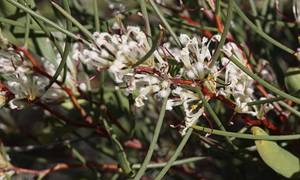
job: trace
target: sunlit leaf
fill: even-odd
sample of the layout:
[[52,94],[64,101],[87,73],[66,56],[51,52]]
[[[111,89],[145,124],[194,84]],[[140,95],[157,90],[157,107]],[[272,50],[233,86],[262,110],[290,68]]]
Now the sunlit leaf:
[[[266,164],[275,171],[285,177],[290,178],[297,178],[299,175],[300,168],[299,163],[299,159],[295,156],[281,147],[275,142],[266,140],[256,140],[255,143],[258,151],[261,157]],[[251,128],[253,135],[268,135],[265,131],[260,128],[260,127],[255,126]]]

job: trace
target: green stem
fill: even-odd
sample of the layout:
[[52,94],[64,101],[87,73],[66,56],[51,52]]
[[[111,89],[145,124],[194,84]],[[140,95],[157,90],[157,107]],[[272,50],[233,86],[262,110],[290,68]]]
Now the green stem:
[[140,168],[135,177],[134,180],[140,180],[144,173],[147,168],[147,166],[149,163],[155,148],[157,140],[158,140],[159,135],[162,125],[166,109],[166,105],[167,103],[168,97],[167,97],[163,99],[163,101],[161,109],[156,126],[151,143],[146,156],[143,163],[142,164],[141,168]]
[[235,10],[237,13],[249,26],[250,27],[257,33],[264,38],[269,42],[280,48],[285,51],[291,54],[294,54],[295,51],[283,45],[274,39],[269,36],[260,29],[245,16],[244,12],[240,9],[236,3],[233,4]]
[[[62,59],[55,73],[51,79],[49,83],[45,88],[45,92],[50,88],[57,79],[59,75],[60,75],[62,70],[64,69],[64,75],[62,79],[62,82],[63,84],[66,78],[67,70],[67,63],[66,65],[67,60],[71,47],[71,38],[67,36],[66,41],[65,48],[64,46],[64,51],[60,50],[60,51],[62,54]],[[65,0],[63,0],[63,4],[66,10],[66,12],[70,13],[71,12],[67,1]],[[71,21],[67,20],[67,30],[71,30],[72,26],[72,25]]]
[[[63,85],[64,84],[66,79],[68,70],[67,63],[66,64],[67,60],[67,59],[69,55],[69,53],[71,49],[71,40],[72,40],[69,36],[66,37],[66,41],[63,53],[61,62],[59,66],[63,66],[64,68],[64,72],[62,80]],[[71,14],[71,12],[68,2],[68,0],[63,0],[63,5],[66,10],[67,13]],[[72,27],[72,22],[69,20],[67,20],[67,30],[70,31],[71,31]]]
[[[202,156],[200,157],[193,157],[180,160],[174,161],[175,162],[171,165],[174,166],[180,165],[193,162],[203,160],[207,158],[206,156]],[[157,163],[149,164],[147,165],[147,169],[154,168],[158,168],[165,167],[167,163],[165,162],[163,163]],[[132,167],[132,169],[138,169],[142,166],[139,164],[134,164]]]
[[31,9],[23,5],[22,4],[15,1],[9,0],[4,0],[11,4],[24,11],[37,19],[41,20],[42,21],[50,26],[54,28],[75,40],[83,42],[85,45],[89,46],[90,43],[83,39],[70,32],[59,26],[55,23],[31,10]]
[[149,2],[151,5],[153,9],[158,16],[158,17],[162,22],[162,23],[166,29],[167,29],[174,40],[177,46],[177,47],[181,49],[182,47],[182,45],[179,40],[177,36],[167,21],[164,17],[160,10],[159,9],[156,4],[153,0],[149,0]]
[[[256,8],[256,6],[253,0],[251,0],[249,1],[252,11],[254,17],[257,17],[258,15]],[[260,20],[256,18],[255,21],[256,25],[260,31],[261,29],[262,31],[262,28]]]
[[[193,131],[193,129],[191,128],[189,128],[186,134],[182,140],[180,144],[168,162],[155,179],[156,180],[160,180],[167,172],[179,155],[183,148],[187,142]],[[200,86],[196,86],[196,90],[204,105],[206,107],[213,117],[213,118],[219,127],[224,131],[226,131],[222,124],[214,112],[211,107],[206,100],[201,91],[199,87]],[[233,147],[232,143],[229,137],[226,137],[226,139],[231,146],[229,147]],[[196,121],[195,124],[197,123]]]
[[[250,106],[263,104],[275,102],[280,101],[286,99],[282,97],[275,97],[273,98],[266,99],[262,100],[259,100],[251,102],[248,102],[247,105]],[[298,95],[300,94],[300,89],[290,94],[291,95],[293,96]]]
[[[31,19],[30,15],[28,14],[26,14],[26,25],[24,37],[24,45],[25,49],[27,49],[27,45],[29,37],[30,30],[29,27]],[[30,2],[27,2],[27,6],[29,7],[30,6]]]
[[[226,132],[218,130],[214,130],[212,134],[214,135],[218,135],[228,137],[232,137],[244,139],[259,140],[267,140],[274,141],[291,140],[295,140],[300,139],[300,134],[294,135],[257,135],[245,134],[229,132]],[[208,133],[212,130],[209,128],[207,128],[202,126],[192,125],[191,128],[197,130],[202,131],[206,133]]]
[[93,0],[94,11],[94,15],[95,29],[97,32],[100,32],[100,22],[99,18],[98,7],[97,0]]
[[158,180],[162,179],[164,175],[165,175],[177,158],[186,144],[191,135],[193,131],[193,129],[191,128],[189,128],[186,133],[176,150],[172,156],[164,167],[157,176],[154,180]]
[[212,27],[201,25],[202,26],[192,24],[182,20],[182,19],[177,18],[166,14],[164,14],[164,17],[168,19],[170,24],[172,25],[176,25],[176,27],[180,27],[182,29],[187,29],[187,27],[191,27],[199,30],[206,30],[216,32],[218,32],[218,28],[214,27]]
[[[21,27],[25,28],[27,24],[24,22],[15,21],[13,20],[2,17],[0,17],[0,22],[7,24],[13,25],[14,26]],[[38,25],[34,24],[29,24],[29,28],[32,30],[36,30],[35,31],[36,34],[40,33],[43,33],[43,31],[41,31],[41,29]],[[46,27],[48,28],[50,32],[57,32],[58,30],[54,28],[50,27]],[[69,32],[75,32],[79,30],[77,27],[72,27],[71,31]],[[88,29],[92,29],[94,28],[93,25],[86,25],[85,28]],[[210,26],[209,28],[211,29]]]
[[1,152],[0,157],[2,153],[3,160],[4,159],[7,163],[9,161],[8,158],[7,153],[5,152],[7,152],[5,147],[3,143],[1,143]]
[[290,106],[284,102],[283,101],[279,101],[278,104],[285,108],[295,115],[299,117],[300,117],[300,112],[298,111],[294,108]]
[[51,1],[52,5],[61,13],[76,26],[90,39],[92,40],[93,39],[93,35],[83,26],[74,18],[67,12],[65,10],[55,3],[56,2]]
[[[214,121],[217,125],[217,127],[219,127],[222,131],[226,132],[226,130],[222,123],[219,119],[218,117],[210,105],[207,101],[202,92],[201,91],[200,87],[198,86],[197,85],[195,89],[197,93],[201,99],[202,103],[203,101],[204,106],[210,114],[212,117]],[[233,144],[229,137],[225,137],[228,144],[231,149],[233,150],[234,145]]]
[[286,99],[282,97],[277,97],[268,99],[254,101],[252,102],[248,102],[247,105],[250,106],[263,104],[276,102],[279,101]]
[[[113,147],[116,158],[119,163],[120,166],[123,171],[128,177],[132,177],[134,176],[134,172],[132,171],[130,163],[127,158],[127,156],[122,145],[117,138],[117,136],[114,131],[111,123],[109,123],[111,122],[105,119],[107,118],[103,118],[102,120],[107,131],[110,137]],[[105,106],[101,107],[102,114],[105,114],[106,108]]]
[[263,22],[263,23],[267,23],[271,25],[281,26],[287,28],[299,28],[300,26],[300,24],[292,22],[288,22],[280,20],[272,19],[268,19],[264,16],[260,15],[261,16],[254,16],[251,14],[247,15],[251,18],[249,19],[254,18],[255,18]]
[[152,46],[151,31],[150,23],[149,21],[148,14],[146,6],[145,0],[140,0],[140,5],[141,11],[146,20],[145,25],[147,29],[148,33],[147,32],[148,38],[148,42],[150,46]]
[[215,15],[221,18],[220,13],[221,15],[220,10],[220,0],[216,0],[215,7]]
[[211,68],[213,67],[217,59],[218,59],[221,52],[220,49],[224,47],[223,46],[226,40],[227,35],[229,31],[230,25],[232,18],[233,6],[234,0],[229,0],[227,12],[226,23],[225,21],[224,29],[222,34],[221,39],[219,43],[215,54],[214,55],[214,56],[209,66]]
[[85,159],[80,153],[81,152],[78,152],[75,148],[70,145],[72,144],[67,144],[67,146],[79,161],[84,164],[93,172],[97,174],[98,174],[97,170],[88,163],[87,163]]

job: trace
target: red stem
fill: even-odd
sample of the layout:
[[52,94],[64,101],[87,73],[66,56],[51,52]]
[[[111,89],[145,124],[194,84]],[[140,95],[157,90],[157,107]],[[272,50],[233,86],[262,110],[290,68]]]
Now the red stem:
[[102,130],[101,126],[92,124],[79,122],[73,121],[69,119],[63,115],[51,108],[52,107],[47,106],[41,102],[36,102],[35,104],[48,111],[55,116],[66,122],[67,124],[79,127],[85,127],[93,129],[95,129],[97,133],[101,135],[106,137],[108,136],[106,132],[107,131]]

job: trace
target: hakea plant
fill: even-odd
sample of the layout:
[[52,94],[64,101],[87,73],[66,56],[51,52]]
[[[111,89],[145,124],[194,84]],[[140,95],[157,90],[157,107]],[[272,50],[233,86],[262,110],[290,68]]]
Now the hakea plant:
[[[176,106],[183,106],[185,114],[185,128],[180,132],[184,135],[187,129],[197,121],[200,116],[204,114],[204,106],[199,96],[194,89],[195,86],[200,86],[204,93],[207,101],[212,98],[221,99],[227,99],[225,102],[234,108],[235,113],[249,114],[257,117],[261,119],[268,110],[272,109],[272,104],[266,108],[263,106],[259,109],[255,106],[250,107],[246,104],[255,100],[253,84],[253,80],[225,57],[223,57],[219,63],[210,64],[215,50],[209,45],[213,42],[217,44],[220,40],[221,36],[217,34],[209,40],[204,36],[199,43],[196,37],[191,38],[185,34],[180,34],[179,39],[183,46],[183,49],[175,49],[173,54],[165,47],[157,47],[150,56],[146,55],[152,48],[148,40],[148,35],[138,27],[134,26],[128,26],[124,29],[120,28],[120,34],[111,34],[104,32],[95,32],[93,36],[94,44],[90,45],[90,49],[75,49],[73,56],[75,60],[94,66],[100,71],[107,69],[113,74],[117,83],[126,83],[125,96],[138,89],[139,93],[135,100],[136,107],[144,106],[149,95],[153,94],[156,101],[169,96],[166,109],[171,110]],[[248,62],[242,51],[233,43],[228,43],[223,47],[224,51],[231,53],[246,67]],[[169,72],[171,66],[168,62],[167,54],[178,62],[182,66],[178,72],[172,76]],[[217,82],[219,77],[225,68],[225,74],[224,83]],[[224,86],[217,89],[217,83]],[[143,62],[139,63],[140,60],[146,57]]]
[[[183,46],[183,49],[174,49],[172,54],[165,44],[163,47],[150,46],[148,35],[136,26],[127,26],[126,30],[119,26],[120,33],[112,35],[106,32],[95,32],[89,49],[81,49],[78,44],[74,45],[73,59],[95,67],[100,71],[107,70],[113,74],[117,83],[127,83],[124,93],[127,95],[138,89],[139,93],[135,100],[136,107],[140,107],[144,106],[148,96],[153,94],[156,100],[161,100],[162,98],[169,97],[166,109],[171,110],[176,106],[182,106],[185,113],[185,125],[180,134],[184,135],[187,129],[197,121],[199,117],[204,114],[204,106],[201,99],[194,89],[195,86],[200,86],[205,95],[205,99],[208,101],[212,98],[221,99],[230,106],[234,108],[235,113],[249,114],[255,116],[259,119],[263,118],[266,112],[272,109],[272,105],[258,107],[254,106],[251,107],[246,104],[255,100],[253,93],[253,80],[229,60],[228,58],[224,57],[217,63],[211,65],[213,56],[215,51],[210,45],[212,42],[217,44],[220,40],[221,36],[217,34],[209,40],[204,36],[199,43],[196,37],[191,38],[185,34],[180,34],[179,39]],[[45,89],[49,82],[49,77],[54,76],[56,66],[48,61],[43,60],[41,65],[43,73],[49,76],[36,75],[34,69],[24,59],[23,52],[17,53],[10,49],[1,52],[1,62],[0,71],[6,76],[7,81],[3,83],[3,87],[1,91],[1,108],[8,102],[10,109],[20,109],[25,107],[37,98],[40,100],[58,100],[68,96],[66,91],[55,82],[45,93]],[[224,44],[223,50],[235,56],[243,65],[247,66],[247,59],[239,47],[233,43]],[[67,73],[67,87],[72,90],[74,95],[78,94],[76,82],[71,79],[76,79],[75,63],[69,59],[69,64],[73,64]],[[170,72],[171,65],[168,62],[167,54],[178,62],[181,66],[180,70],[173,77]],[[225,69],[224,83],[217,82],[220,76]],[[163,36],[159,36],[155,42],[159,45],[163,40]],[[217,84],[221,84],[222,88],[217,88]],[[162,32],[164,33],[164,28],[160,26]],[[58,65],[61,58],[58,58]],[[61,80],[60,76],[57,80]]]
[[[192,128],[206,132],[206,137],[212,134],[221,135],[225,137],[228,149],[219,141],[214,142],[209,138],[198,137],[206,144],[233,156],[244,158],[252,153],[238,150],[239,144],[234,142],[230,137],[250,137],[246,134],[240,133],[250,125],[263,125],[282,134],[293,133],[288,117],[290,112],[300,117],[299,112],[292,108],[292,102],[300,101],[276,88],[281,86],[268,80],[275,77],[258,61],[249,61],[250,57],[256,60],[262,57],[257,54],[252,56],[253,47],[249,47],[249,54],[244,53],[244,45],[235,42],[232,33],[245,28],[234,21],[231,15],[235,13],[242,13],[234,1],[229,0],[228,7],[217,1],[202,1],[205,6],[195,9],[185,7],[182,0],[175,9],[164,2],[149,0],[149,4],[154,8],[150,11],[143,0],[138,2],[134,0],[130,7],[138,9],[134,6],[141,5],[142,13],[136,13],[145,21],[145,31],[140,27],[130,25],[124,28],[121,14],[114,17],[119,20],[112,28],[108,27],[108,32],[103,32],[103,22],[99,23],[98,14],[95,15],[98,32],[91,33],[71,16],[52,2],[55,7],[67,17],[68,26],[66,31],[61,31],[60,27],[42,19],[34,19],[48,24],[54,27],[69,38],[63,38],[61,42],[67,42],[63,51],[56,37],[50,40],[56,48],[51,49],[54,55],[50,61],[33,53],[40,49],[27,49],[27,39],[23,48],[9,41],[0,34],[0,72],[1,76],[0,89],[0,109],[20,110],[32,105],[39,106],[47,116],[55,116],[52,126],[56,128],[57,124],[65,130],[75,132],[70,137],[76,137],[75,141],[87,140],[88,144],[94,143],[88,139],[100,136],[111,140],[116,156],[117,165],[111,166],[99,166],[90,159],[81,157],[71,145],[69,138],[64,143],[73,151],[68,153],[76,155],[83,164],[71,166],[66,164],[66,168],[75,167],[106,168],[116,170],[121,167],[123,173],[130,178],[134,176],[133,167],[141,168],[134,179],[140,179],[150,162],[164,118],[174,128],[180,127],[180,133],[175,131],[176,136],[184,136],[174,154],[163,169],[169,168],[180,153],[192,133]],[[139,166],[134,166],[127,160],[127,156],[123,146],[137,150],[144,154],[145,146],[141,141],[150,128],[146,127],[147,131],[141,131],[141,136],[137,132],[135,114],[133,106],[137,108],[150,107],[148,102],[151,98],[163,104],[144,163]],[[269,156],[266,161],[269,166],[282,174],[279,159],[276,165],[272,163],[279,153],[291,157],[275,143],[265,140],[257,139],[256,135],[268,134],[255,126],[252,130],[259,151],[273,150],[270,154],[266,153],[260,156]],[[129,101],[129,107],[126,98],[118,95],[117,100],[119,104],[115,102],[107,103],[111,90],[104,89],[102,77],[95,82],[101,84],[96,94],[92,83],[85,83],[93,79],[104,71],[109,72],[116,85],[114,91],[122,91]],[[242,114],[244,128],[237,133],[227,132],[225,127],[216,114],[225,114],[222,107],[215,112],[210,105],[217,108],[220,102],[233,111],[231,117],[222,116],[227,119],[228,125],[234,125],[232,121],[236,114]],[[183,21],[179,26],[181,34],[174,33],[168,22],[156,6],[158,4],[176,16],[171,22]],[[0,152],[0,170],[8,168],[6,173],[0,173],[0,180],[15,173],[24,171],[8,163],[8,158],[3,159]],[[156,12],[164,26],[160,25],[152,32],[159,32],[156,36],[152,36],[149,28],[149,19],[146,15],[148,10],[152,13]],[[296,93],[300,88],[292,85],[297,80],[299,68],[293,68],[288,71],[293,78],[285,80],[287,92]],[[172,111],[182,110],[184,118],[177,126],[173,124],[165,110]],[[243,21],[270,42],[271,37],[264,32],[262,27],[257,27],[246,17],[240,16]],[[277,126],[278,122],[269,121],[266,115],[273,108],[284,126],[284,130]],[[204,37],[194,36],[183,31],[183,26],[201,29]],[[193,20],[193,15],[187,11],[202,11],[209,23]],[[109,5],[118,12],[128,9],[126,5],[117,0]],[[93,134],[86,137],[72,128],[66,129],[70,126],[89,128],[85,131]],[[299,1],[295,0],[293,10],[297,23],[299,20]],[[210,128],[195,125],[200,117],[207,119]],[[33,173],[43,176],[62,167],[58,166],[44,171],[36,171]],[[278,47],[300,58],[300,51],[294,52],[287,48],[277,44]],[[114,115],[116,105],[124,108],[124,112]],[[212,117],[215,123],[222,131],[215,130],[208,117]],[[228,10],[226,22],[222,24],[225,6]],[[75,115],[64,110],[73,108],[79,110]],[[239,42],[251,43],[251,39],[240,38]],[[24,7],[27,16],[35,14]],[[91,78],[81,81],[81,79],[95,73]],[[285,98],[291,101],[279,102],[280,98]],[[297,157],[292,157],[295,161],[296,167],[299,163]],[[83,36],[73,34],[74,31],[83,33]],[[261,26],[262,19],[257,19],[256,23]],[[72,47],[71,42],[72,37],[76,42]],[[5,0],[11,3],[17,3],[21,7],[21,3]],[[75,30],[71,27],[72,23],[77,26]],[[196,29],[188,29],[196,34]],[[112,21],[107,21],[107,25],[111,25]],[[208,30],[214,24],[214,30]],[[126,115],[126,124],[122,121]],[[233,31],[229,32],[231,23]],[[66,137],[58,137],[64,141]],[[121,137],[121,132],[127,136]],[[42,143],[37,137],[37,143]],[[63,5],[67,7],[67,0]],[[149,125],[144,122],[143,127]],[[264,90],[263,86],[271,91]],[[166,35],[167,30],[171,36]],[[162,160],[157,157],[157,162]],[[253,69],[256,63],[257,69]],[[29,31],[31,26],[26,27]],[[167,171],[161,170],[162,174]]]

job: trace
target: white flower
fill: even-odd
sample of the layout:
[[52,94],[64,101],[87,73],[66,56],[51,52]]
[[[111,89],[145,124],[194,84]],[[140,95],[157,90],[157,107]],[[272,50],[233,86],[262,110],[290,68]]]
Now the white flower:
[[[212,80],[216,80],[218,72],[217,70],[218,68],[215,64],[213,67],[209,68],[209,64],[212,57],[209,48],[211,42],[215,42],[220,40],[220,35],[216,35],[211,38],[209,42],[207,38],[204,37],[202,40],[201,45],[199,48],[199,43],[195,37],[191,39],[186,35],[185,34],[181,34],[179,38],[181,42],[185,47],[181,50],[179,55],[175,56],[175,58],[178,62],[182,62],[184,66],[181,70],[181,76],[185,76],[190,80],[198,81],[203,82],[207,80],[212,81]],[[215,89],[215,83],[210,83],[211,89]]]
[[144,104],[143,100],[147,100],[147,95],[151,93],[155,93],[154,98],[158,100],[162,99],[160,98],[168,97],[171,91],[170,86],[170,82],[166,80],[165,80],[160,77],[156,75],[140,74],[136,74],[134,77],[127,82],[129,87],[126,89],[127,93],[130,93],[135,90],[139,90],[139,94],[137,98],[135,100],[135,104],[138,108],[139,107],[143,106]]
[[[200,47],[196,37],[191,39],[185,34],[181,34],[179,39],[184,46],[181,50],[179,54],[175,56],[175,59],[183,64],[183,66],[179,72],[178,78],[184,78],[191,81],[195,82],[195,86],[198,82],[203,86],[212,94],[216,94],[216,79],[219,74],[218,70],[218,66],[216,64],[212,67],[209,67],[210,59],[211,61],[213,51],[209,50],[210,43],[220,41],[220,35],[214,35],[208,42],[208,39],[204,37],[201,41]],[[172,90],[172,94],[176,97],[181,97],[177,98],[169,99],[167,103],[167,110],[171,110],[175,106],[183,105],[186,117],[185,118],[185,128],[181,131],[182,135],[184,135],[189,127],[197,121],[204,111],[204,107],[200,98],[197,93],[194,92],[180,86],[178,85],[176,89]],[[210,98],[210,96],[205,96],[207,102]]]
[[[102,33],[94,32],[94,39],[95,45],[90,47],[93,50],[88,50],[86,49],[81,52],[77,51],[74,51],[73,58],[77,60],[82,60],[82,62],[95,66],[99,69],[104,68],[108,68],[110,72],[114,74],[116,82],[120,83],[123,82],[123,76],[134,72],[134,69],[131,67],[135,64],[149,52],[151,48],[147,40],[147,36],[139,27],[133,26],[128,26],[126,33],[121,36],[117,34],[111,35],[107,33]],[[156,50],[146,61],[139,65],[139,67],[145,67],[158,68],[164,61]],[[160,63],[156,64],[155,65],[154,58]]]
[[[268,104],[261,105],[259,110],[256,116],[258,120],[259,119],[264,119],[264,117],[266,113],[274,108],[272,104],[270,103],[266,103]],[[264,100],[266,99],[265,97],[261,97],[260,100]]]
[[175,106],[183,105],[186,116],[185,119],[185,128],[181,131],[182,135],[185,135],[187,129],[197,121],[199,117],[203,114],[204,110],[204,107],[200,98],[197,94],[191,91],[185,89],[179,86],[177,86],[172,92],[172,93],[175,97],[179,97],[180,98],[170,99],[167,102],[167,110],[170,110]]
[[45,87],[49,84],[49,80],[44,77],[40,76],[30,75],[24,74],[20,74],[17,76],[10,76],[6,82],[4,82],[5,85],[12,94],[14,94],[14,99],[10,100],[9,103],[11,109],[20,109],[25,107],[29,104],[27,103],[36,99],[36,98],[40,98],[44,100],[47,99],[58,99],[65,95],[65,92],[62,91],[59,86],[55,84],[46,92],[45,91]]
[[[235,104],[235,112],[240,113],[245,113],[249,114],[253,116],[258,116],[258,110],[256,106],[251,107],[246,104],[255,100],[253,93],[254,91],[252,78],[245,73],[227,58],[223,57],[221,60],[221,65],[226,66],[225,77],[225,84],[230,83],[218,91],[217,95],[221,95],[231,101]],[[245,54],[233,43],[228,43],[222,48],[232,55],[238,60],[245,66],[247,66],[247,60]]]
[[25,98],[31,101],[33,101],[36,97],[40,97],[44,92],[44,88],[47,84],[47,80],[44,78],[43,78],[36,76],[28,77],[28,76],[24,74],[20,74],[20,77],[17,76],[13,78],[12,77],[8,79],[8,80],[6,83],[6,87],[14,94],[17,99],[25,99]]
[[26,66],[25,63],[20,54],[15,53],[12,48],[10,48],[5,51],[1,50],[0,53],[0,73],[6,75],[6,76],[10,76],[15,75],[19,73],[25,73],[30,71],[32,70],[28,67],[30,66]]

